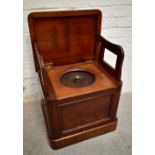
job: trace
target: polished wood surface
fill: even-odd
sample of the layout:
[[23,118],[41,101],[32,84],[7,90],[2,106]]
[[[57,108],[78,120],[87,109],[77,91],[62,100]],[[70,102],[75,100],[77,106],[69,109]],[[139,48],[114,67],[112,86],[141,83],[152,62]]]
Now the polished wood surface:
[[[101,44],[101,46],[99,56],[99,61],[98,61],[101,66],[111,74],[111,76],[115,77],[118,81],[119,80],[121,79],[122,65],[124,57],[124,53],[123,48],[119,45],[114,44],[105,39],[101,36],[98,36],[99,41]],[[116,67],[114,68],[109,65],[111,64],[109,64],[105,61],[104,60],[104,53],[105,49],[107,49],[113,53],[117,55]]]
[[[85,62],[81,63],[80,63],[69,65],[55,67],[52,69],[47,71],[47,74],[49,78],[51,86],[53,86],[54,91],[56,96],[56,99],[60,100],[61,99],[77,96],[79,96],[83,94],[90,93],[96,91],[100,91],[108,89],[117,88],[116,84],[105,75],[97,66],[94,62],[89,63]],[[68,87],[62,84],[60,80],[60,79],[64,73],[65,74],[67,72],[72,71],[75,70],[82,70],[87,71],[94,74],[96,78],[94,82],[90,85],[85,87],[76,88]]]
[[50,137],[52,137],[51,134],[49,125],[47,121],[46,111],[45,104],[46,106],[45,100],[42,100],[41,105],[42,105],[42,109],[44,116],[47,129],[47,133],[49,138],[49,143],[53,149],[59,149],[72,144],[83,141],[84,140],[86,140],[90,138],[104,134],[115,130],[116,128],[117,122],[117,118],[112,121],[110,121],[106,123],[95,127],[89,128],[86,129],[80,132],[72,133],[74,134],[64,136],[60,138],[54,139]]
[[[68,11],[46,12],[37,12],[31,13],[28,17],[29,27],[34,59],[35,68],[39,75],[44,97],[42,101],[42,108],[47,128],[50,145],[54,149],[59,149],[68,145],[78,142],[115,130],[117,125],[117,117],[116,117],[122,85],[121,77],[123,58],[124,60],[124,53],[122,47],[112,43],[103,38],[100,34],[101,32],[101,12],[98,10],[79,10],[77,11]],[[75,88],[68,87],[62,84],[60,80],[62,75],[68,71],[77,70],[84,70],[93,73],[96,79],[91,85],[83,87]],[[106,48],[117,55],[116,67],[112,68],[104,59],[104,52]]]
[[[35,13],[31,13],[28,18],[31,36],[32,46],[36,43],[38,48],[39,54],[42,56],[45,63],[52,62],[56,65],[64,65],[70,63],[80,62],[87,57],[93,57],[95,53],[96,47],[96,34],[100,34],[100,25],[101,15],[100,11],[96,10],[88,11],[90,10],[86,11],[75,11],[53,12]],[[36,53],[34,47],[33,47],[33,51],[35,63],[36,70],[38,70],[38,63]]]

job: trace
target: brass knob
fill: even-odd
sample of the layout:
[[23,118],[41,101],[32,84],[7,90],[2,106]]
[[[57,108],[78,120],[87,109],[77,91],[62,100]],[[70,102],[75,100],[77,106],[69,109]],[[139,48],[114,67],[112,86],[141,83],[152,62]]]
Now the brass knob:
[[77,74],[76,76],[75,74],[74,81],[77,81],[81,79],[81,76]]

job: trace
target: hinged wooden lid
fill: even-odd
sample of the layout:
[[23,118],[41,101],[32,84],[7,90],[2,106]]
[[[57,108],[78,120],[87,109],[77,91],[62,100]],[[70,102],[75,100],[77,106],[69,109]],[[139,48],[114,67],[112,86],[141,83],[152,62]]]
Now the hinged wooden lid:
[[80,10],[76,11],[44,12],[34,12],[29,14],[28,19],[31,41],[32,45],[35,64],[36,70],[39,70],[38,62],[34,45],[35,43],[39,53],[41,55],[45,63],[51,63],[51,62],[55,65],[63,65],[71,63],[81,62],[85,59],[92,58],[95,56],[96,50],[96,45],[97,35],[100,34],[101,28],[101,12],[98,10]]

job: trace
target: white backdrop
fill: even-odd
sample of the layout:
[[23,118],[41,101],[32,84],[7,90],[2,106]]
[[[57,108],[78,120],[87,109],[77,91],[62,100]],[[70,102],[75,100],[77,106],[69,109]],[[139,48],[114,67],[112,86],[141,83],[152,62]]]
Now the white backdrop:
[[131,92],[132,88],[132,80],[131,82],[132,77],[131,74],[132,70],[131,66],[132,62],[132,35],[131,37],[132,29],[132,4],[131,0],[94,0],[96,1],[90,0],[84,0],[86,1],[80,0],[76,1],[60,0],[34,0],[36,1],[28,0],[24,0],[24,9],[23,26],[24,36],[23,41],[24,47],[23,52],[23,56],[24,90],[24,97],[33,95],[40,94],[41,92],[40,84],[38,78],[37,73],[35,73],[33,61],[32,52],[28,27],[27,20],[27,16],[30,12],[43,11],[67,10],[88,9],[100,9],[102,12],[102,35],[107,39],[114,43],[120,44],[123,48],[125,52],[125,58],[123,66],[122,79],[124,83],[123,86],[122,92],[124,93]]

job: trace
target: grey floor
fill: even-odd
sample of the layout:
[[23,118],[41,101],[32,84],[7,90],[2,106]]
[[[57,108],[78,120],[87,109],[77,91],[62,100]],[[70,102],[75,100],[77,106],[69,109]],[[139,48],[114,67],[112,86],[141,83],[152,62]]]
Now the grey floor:
[[131,142],[132,144],[132,115],[131,106],[132,98],[131,94],[122,94],[121,97],[118,112],[118,121],[119,119],[117,130],[113,132],[100,136],[69,146],[59,150],[52,150],[49,146],[46,134],[46,131],[42,113],[38,95],[24,98],[24,143],[24,155],[131,155],[132,153]]

